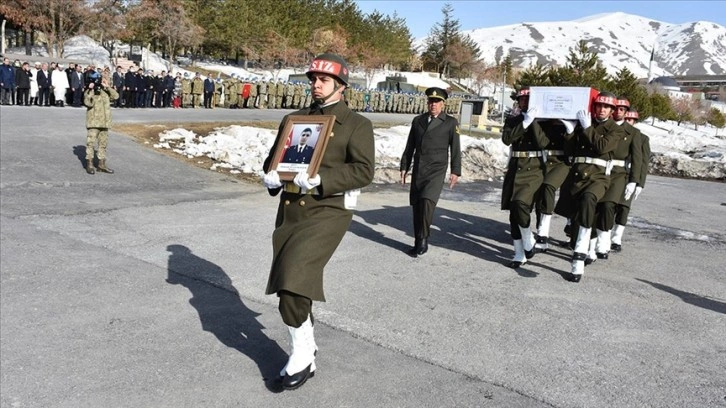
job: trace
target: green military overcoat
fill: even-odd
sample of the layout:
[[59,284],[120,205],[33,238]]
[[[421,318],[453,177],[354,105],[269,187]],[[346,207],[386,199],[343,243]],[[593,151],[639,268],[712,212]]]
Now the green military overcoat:
[[418,200],[427,199],[437,203],[442,190],[447,169],[450,164],[452,174],[461,176],[461,153],[458,121],[453,117],[442,112],[439,116],[428,122],[429,114],[419,115],[413,119],[406,146],[401,159],[400,170],[408,172],[413,163],[413,167],[409,199],[410,205],[414,205]]
[[[271,294],[284,290],[304,296],[316,301],[324,301],[323,278],[323,269],[340,243],[352,220],[352,211],[344,207],[343,192],[368,186],[373,180],[375,165],[375,150],[372,123],[366,118],[352,111],[342,101],[314,112],[307,108],[294,112],[290,115],[303,115],[316,114],[335,115],[336,119],[318,173],[321,179],[320,195],[305,195],[281,192],[273,237],[273,258],[266,293]],[[274,153],[278,145],[286,140],[283,130],[287,119],[287,115],[281,122],[276,141],[264,164],[265,172],[269,171]],[[279,189],[268,190],[273,195],[280,193]]]
[[642,140],[639,130],[625,121],[620,125],[625,133],[618,143],[616,148],[612,153],[611,158],[617,160],[628,160],[632,164],[630,173],[627,168],[618,166],[613,167],[610,179],[610,186],[601,200],[601,202],[610,202],[619,203],[623,200],[625,187],[627,183],[631,181],[637,183],[642,165]]
[[[561,188],[560,195],[555,208],[555,213],[569,218],[575,214],[577,207],[576,201],[582,193],[587,192],[592,193],[598,201],[603,197],[610,184],[610,176],[605,174],[605,168],[594,164],[582,163],[574,163],[567,178]],[[610,160],[619,140],[624,136],[624,131],[612,118],[601,122],[594,120],[591,126],[585,130],[578,124],[575,131],[575,137],[566,142],[566,150],[575,157],[587,157]]]
[[[512,201],[521,201],[528,205],[533,205],[535,195],[543,182],[545,173],[545,166],[541,157],[519,158],[512,156],[509,161],[502,188],[501,210],[509,210]],[[502,142],[512,147],[512,153],[518,152],[541,151],[550,142],[539,123],[535,120],[525,129],[523,125],[524,116],[521,114],[516,116],[511,116],[506,119],[502,132]]]

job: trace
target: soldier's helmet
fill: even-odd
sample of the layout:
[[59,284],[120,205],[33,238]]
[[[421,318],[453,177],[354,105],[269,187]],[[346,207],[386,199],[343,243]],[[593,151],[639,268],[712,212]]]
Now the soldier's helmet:
[[617,106],[617,98],[613,93],[609,92],[600,92],[594,101],[595,104],[599,103],[607,105],[609,105],[614,108]]
[[637,120],[639,119],[639,115],[637,111],[633,110],[629,110],[625,115],[625,119],[632,119]]
[[311,63],[307,72],[306,75],[309,79],[312,73],[321,73],[333,76],[346,86],[348,86],[349,80],[349,73],[347,64],[343,58],[336,54],[328,53],[324,53],[315,57]]
[[187,72],[186,72],[183,74],[184,78],[188,78],[189,77],[189,73]]
[[630,110],[630,101],[623,97],[619,98],[618,98],[616,102],[616,106],[618,107],[622,106],[627,108],[627,110]]

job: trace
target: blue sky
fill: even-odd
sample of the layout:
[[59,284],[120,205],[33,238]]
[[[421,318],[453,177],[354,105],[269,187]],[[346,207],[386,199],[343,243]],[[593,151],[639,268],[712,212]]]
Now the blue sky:
[[[620,11],[674,24],[698,21],[707,21],[726,26],[726,1],[526,1],[511,0],[507,1],[449,1],[454,7],[454,18],[459,20],[462,30],[513,24],[524,22],[557,21],[572,20],[596,14]],[[392,15],[394,11],[401,17],[405,17],[408,27],[415,39],[428,35],[432,27],[442,19],[441,7],[448,1],[400,1],[357,0],[358,7],[366,14],[376,10],[384,14]]]

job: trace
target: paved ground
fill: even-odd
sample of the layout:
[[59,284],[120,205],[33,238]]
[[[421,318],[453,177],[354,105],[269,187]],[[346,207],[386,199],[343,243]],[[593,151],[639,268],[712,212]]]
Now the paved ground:
[[[264,296],[276,202],[258,185],[243,184],[221,174],[195,168],[138,144],[125,135],[111,134],[109,163],[118,173],[87,175],[82,167],[84,132],[82,109],[0,107],[0,278],[0,403],[1,407],[230,407],[289,406],[348,407],[726,407],[726,254],[726,184],[652,177],[632,214],[634,224],[626,230],[625,251],[588,267],[580,285],[563,280],[569,252],[560,248],[538,256],[517,272],[502,265],[511,255],[506,213],[498,210],[499,184],[475,182],[444,193],[437,211],[431,251],[420,259],[411,259],[404,252],[412,241],[407,191],[398,185],[366,188],[350,231],[326,270],[327,303],[316,304],[319,373],[299,391],[279,393],[272,380],[285,360],[288,345],[273,297]],[[113,110],[118,121],[242,120],[279,118],[282,112]],[[554,219],[553,232],[561,239],[562,219]],[[394,117],[406,124],[411,117]]]

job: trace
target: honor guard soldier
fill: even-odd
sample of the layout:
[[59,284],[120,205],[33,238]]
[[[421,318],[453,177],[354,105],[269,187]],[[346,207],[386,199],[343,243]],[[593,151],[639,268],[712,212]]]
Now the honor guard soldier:
[[450,174],[449,187],[453,189],[461,175],[461,154],[458,122],[455,118],[444,113],[443,109],[447,95],[446,90],[436,87],[426,89],[428,100],[428,113],[417,116],[413,119],[406,146],[401,159],[400,167],[401,183],[405,185],[409,170],[413,166],[409,198],[409,202],[413,210],[413,219],[415,244],[408,253],[415,258],[428,252],[428,239],[435,209],[442,190],[447,170],[447,162],[450,162]]
[[[625,117],[630,108],[630,102],[624,98],[618,98],[612,118],[624,131],[624,135],[619,141],[616,148],[611,155],[612,168],[610,178],[610,185],[605,195],[598,204],[596,227],[597,231],[597,243],[594,256],[598,259],[607,259],[611,244],[611,231],[615,225],[616,207],[622,202],[630,199],[636,188],[642,165],[642,139],[640,131],[626,122]],[[631,167],[629,172],[626,166],[626,161],[630,161]],[[594,261],[593,254],[589,253],[588,258]]]
[[547,121],[542,121],[538,124],[549,140],[549,142],[542,152],[546,167],[544,179],[536,197],[536,210],[538,222],[535,248],[539,251],[544,252],[548,250],[548,241],[552,215],[554,211],[556,192],[562,186],[570,171],[570,165],[565,148],[566,144],[574,135],[575,122],[559,119],[552,119]]
[[515,252],[512,260],[507,266],[517,269],[535,254],[535,240],[530,225],[531,221],[530,217],[536,194],[543,182],[545,173],[545,165],[542,150],[551,142],[536,120],[536,108],[529,109],[529,88],[521,88],[516,95],[519,110],[519,114],[507,118],[504,124],[502,132],[502,143],[511,146],[510,158],[502,189],[501,210],[510,210],[510,231],[512,238]]
[[591,240],[592,229],[595,225],[597,204],[604,196],[610,185],[610,174],[613,168],[612,157],[619,142],[624,136],[624,131],[610,117],[616,106],[617,96],[608,92],[602,92],[594,99],[594,116],[585,110],[577,111],[577,118],[580,126],[575,129],[575,137],[571,140],[574,157],[571,172],[572,184],[569,191],[573,213],[571,217],[573,225],[572,234],[576,235],[571,264],[571,271],[567,278],[573,282],[579,282],[584,272],[585,260],[589,252],[590,245],[594,245],[596,240]]
[[611,233],[611,250],[619,253],[622,249],[622,238],[632,204],[638,197],[644,188],[650,162],[650,152],[649,137],[633,127],[639,118],[638,112],[634,110],[629,110],[625,115],[625,122],[638,131],[635,138],[640,137],[640,146],[642,150],[641,157],[642,162],[639,167],[634,161],[634,159],[630,158],[630,171],[629,184],[632,189],[632,183],[634,180],[636,184],[629,198],[623,198],[616,208],[615,225]]
[[351,224],[353,213],[345,192],[368,186],[373,180],[375,164],[375,149],[372,123],[366,118],[353,112],[341,101],[343,91],[348,85],[348,68],[344,59],[335,54],[325,53],[314,58],[306,74],[310,82],[314,101],[313,106],[291,113],[295,115],[335,115],[333,129],[322,157],[318,174],[312,178],[305,170],[298,173],[292,182],[281,182],[278,173],[271,169],[273,156],[277,148],[286,142],[288,134],[283,134],[287,116],[281,122],[275,143],[264,163],[265,174],[263,183],[271,195],[281,195],[272,239],[274,253],[266,293],[279,296],[279,311],[291,337],[292,352],[286,365],[280,373],[283,389],[296,389],[312,377],[316,369],[315,358],[318,348],[314,338],[313,301],[326,301],[323,289],[323,270]]

